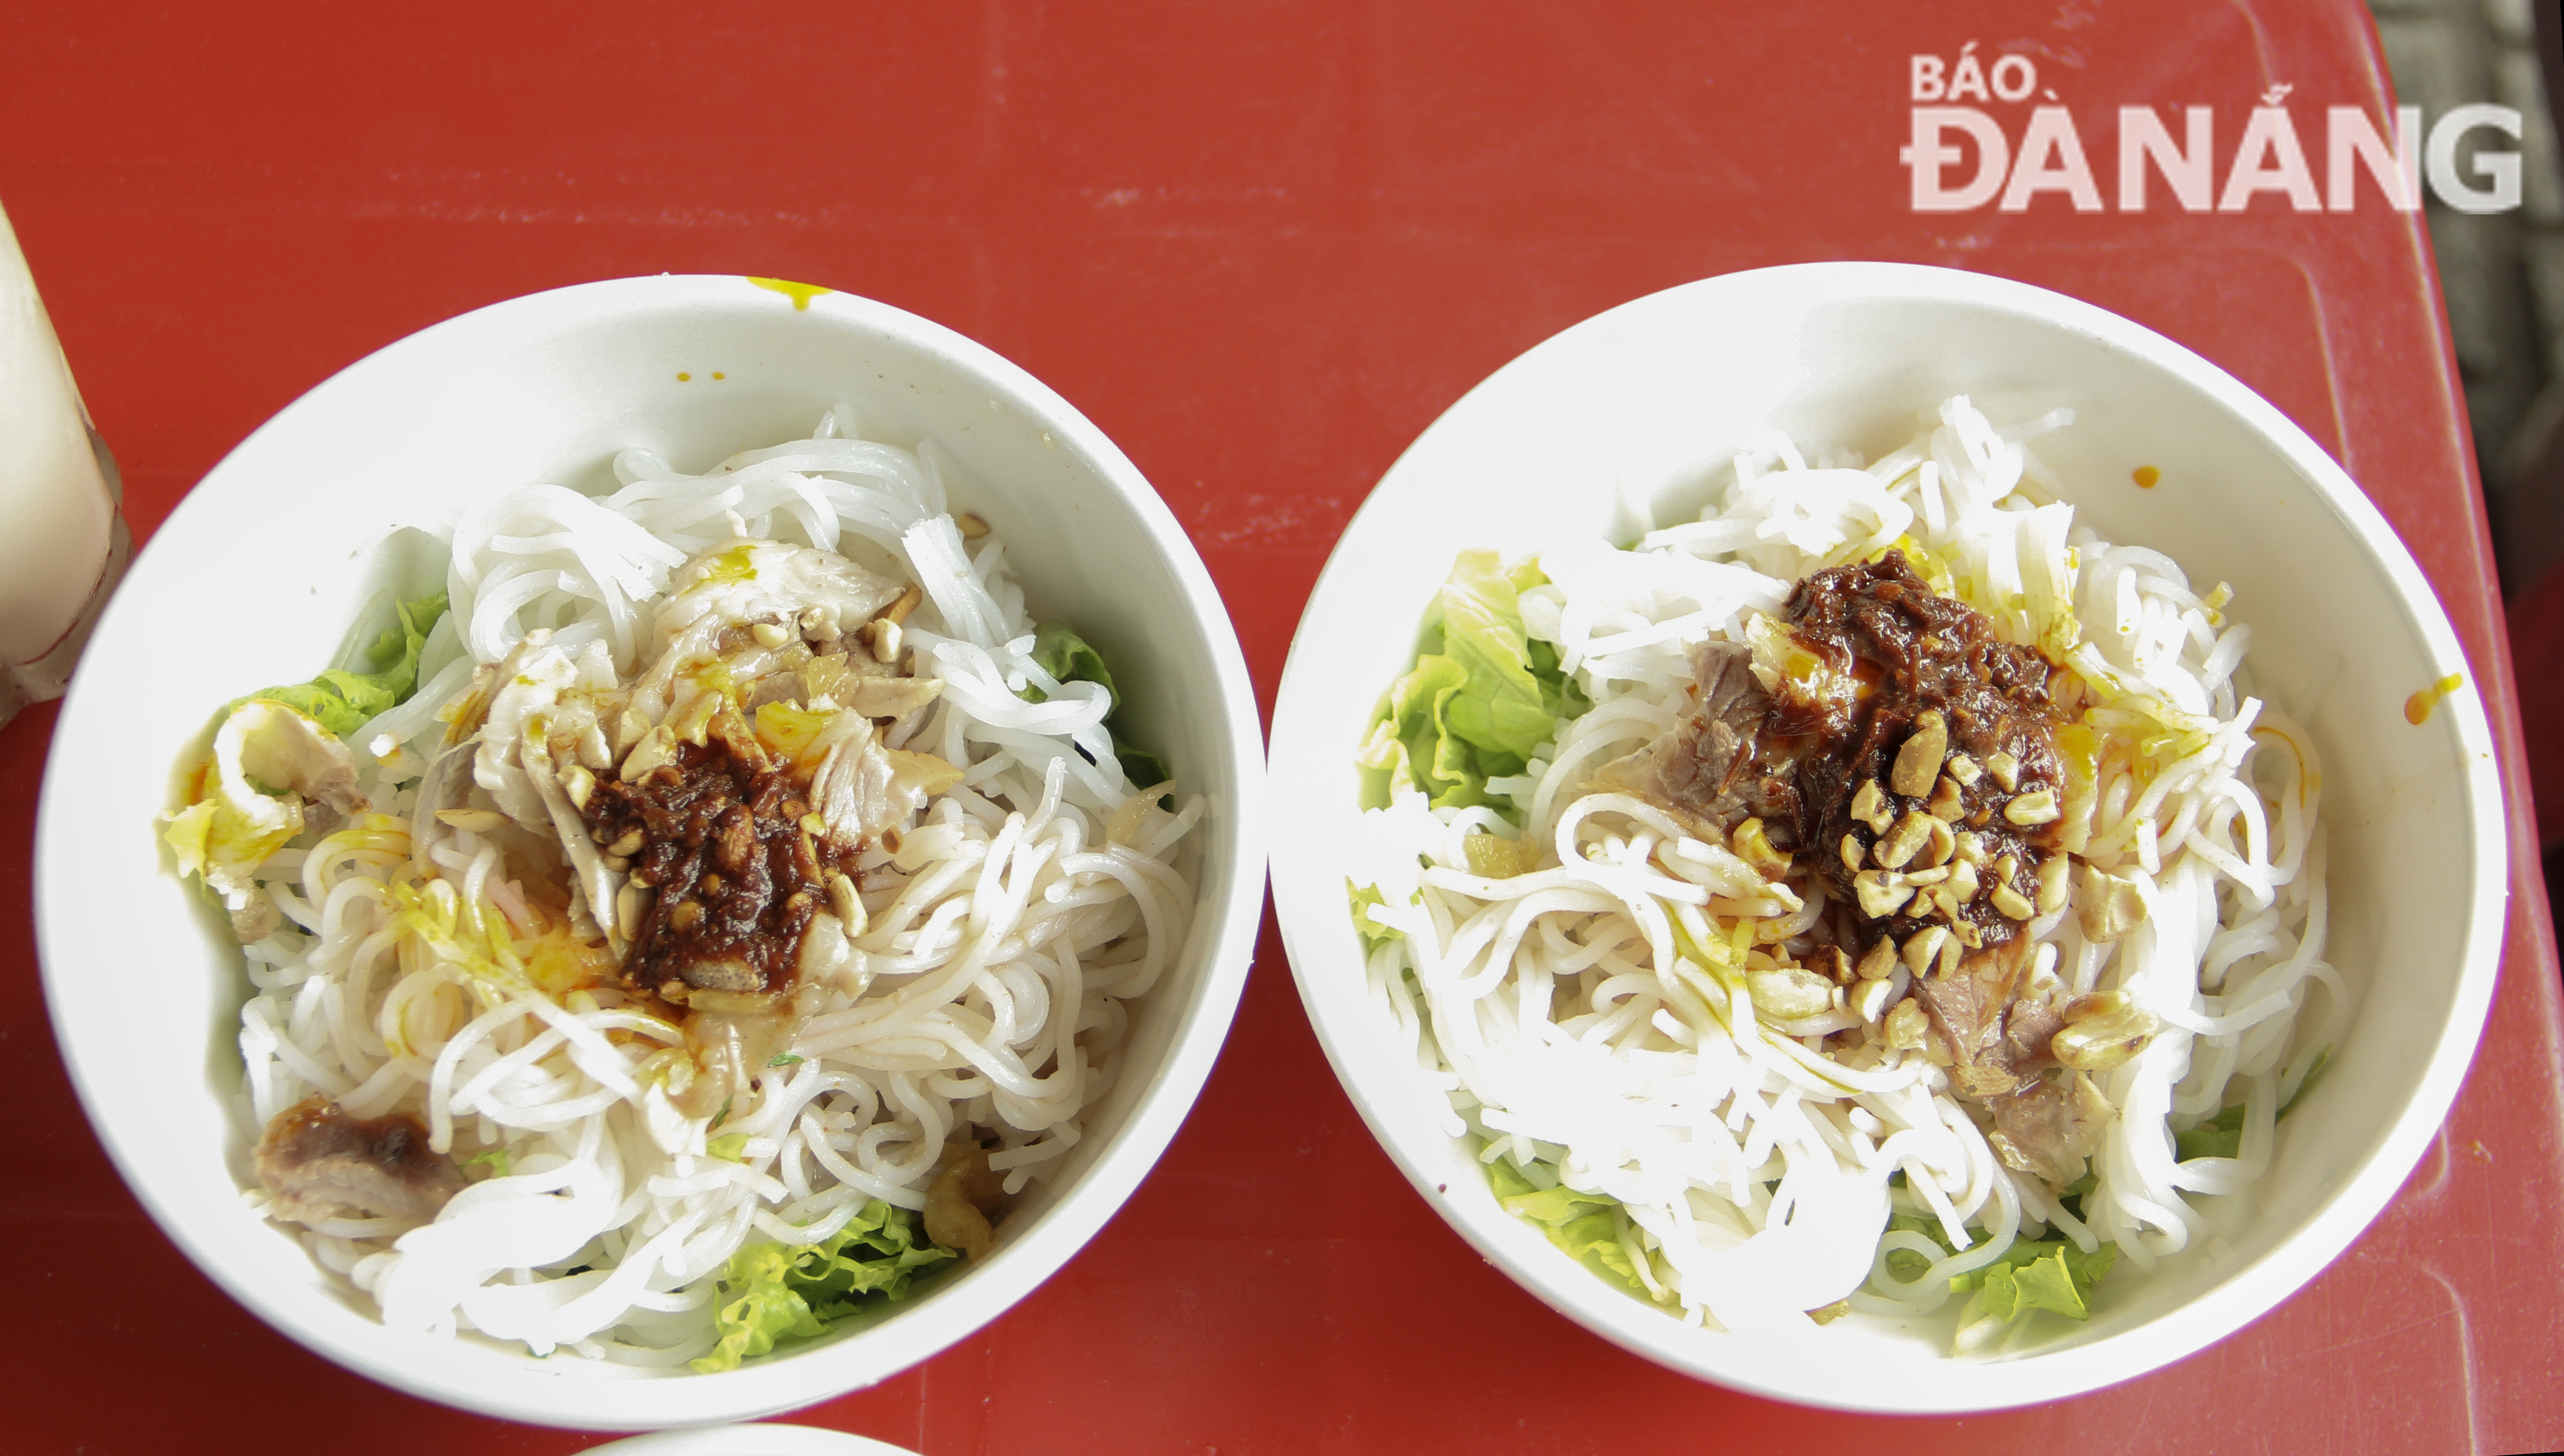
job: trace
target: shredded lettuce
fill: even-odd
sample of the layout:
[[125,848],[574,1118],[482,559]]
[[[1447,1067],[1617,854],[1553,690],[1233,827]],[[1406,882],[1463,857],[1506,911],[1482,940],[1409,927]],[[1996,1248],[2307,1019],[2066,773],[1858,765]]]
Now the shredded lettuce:
[[262,699],[281,703],[300,711],[342,739],[366,722],[405,701],[416,690],[420,658],[427,636],[448,609],[445,592],[399,604],[397,624],[383,632],[369,652],[370,673],[328,669],[307,684],[266,689],[246,696],[243,701]]
[[[2185,1161],[2198,1157],[2239,1157],[2246,1105],[2239,1102],[2223,1108],[2215,1117],[2175,1135],[2177,1160]],[[2318,1084],[2328,1065],[2330,1047],[2320,1048],[2294,1091],[2274,1116],[2273,1122],[2286,1117],[2295,1105]]]
[[1065,622],[1054,620],[1037,625],[1032,658],[1053,678],[1063,683],[1078,681],[1097,683],[1107,689],[1112,713],[1118,713],[1121,701],[1109,669],[1099,653]]
[[691,1362],[696,1370],[710,1373],[738,1368],[743,1360],[770,1352],[780,1341],[819,1336],[829,1324],[855,1314],[875,1302],[903,1299],[918,1272],[958,1257],[955,1252],[926,1242],[920,1230],[920,1214],[875,1199],[834,1235],[806,1248],[773,1242],[751,1243],[733,1256],[721,1280],[727,1300],[716,1315],[719,1339],[712,1352]]
[[2201,1157],[2235,1157],[2239,1155],[2246,1104],[2237,1103],[2224,1109],[2213,1118],[2175,1136],[2177,1159],[2183,1161]]
[[1634,1293],[1646,1294],[1619,1234],[1618,1201],[1599,1193],[1580,1192],[1560,1186],[1540,1190],[1509,1159],[1501,1157],[1487,1165],[1490,1182],[1503,1209],[1541,1227],[1555,1245],[1597,1274]]
[[[1127,777],[1134,786],[1147,787],[1169,781],[1174,776],[1160,756],[1128,741],[1114,726],[1122,703],[1118,688],[1101,654],[1064,621],[1055,620],[1037,625],[1032,659],[1058,682],[1092,682],[1106,688],[1110,705],[1105,722],[1117,757]],[[1020,695],[1030,702],[1043,702],[1047,696],[1039,687],[1027,685]]]
[[1368,914],[1371,906],[1386,905],[1386,897],[1374,886],[1357,886],[1348,879],[1347,886],[1355,925],[1364,941],[1366,956],[1387,942],[1403,937],[1403,932],[1376,921]]
[[[2062,1237],[2044,1240],[2018,1239],[1995,1261],[1950,1279],[1952,1292],[1972,1294],[1959,1320],[1963,1332],[1988,1324],[2008,1324],[2036,1309],[2050,1310],[2076,1320],[2088,1319],[2091,1292],[2116,1263],[2116,1244],[2104,1241],[2088,1254]],[[1920,1233],[1948,1252],[1952,1252],[1937,1219],[1902,1211],[1890,1218],[1889,1230]],[[1914,1251],[1898,1249],[1887,1253],[1887,1269],[1899,1279],[1913,1279],[1929,1267],[1929,1261]]]
[[1115,755],[1129,781],[1143,788],[1171,781],[1174,776],[1172,770],[1162,757],[1150,750],[1132,745],[1114,731]]
[[2046,1309],[2079,1321],[2088,1318],[2090,1292],[2116,1263],[2116,1244],[2103,1241],[2088,1256],[2071,1243],[2062,1240],[2013,1245],[2000,1260],[1951,1282],[1954,1288],[1973,1288],[1974,1293],[1960,1316],[1963,1331],[1986,1321],[2008,1324],[2036,1309]]
[[[1912,1213],[1898,1212],[1891,1215],[1887,1231],[1919,1233],[1939,1245],[1945,1254],[1953,1252],[1937,1220]],[[1885,1257],[1888,1272],[1899,1280],[1910,1281],[1928,1269],[1932,1261],[1912,1250],[1899,1248],[1888,1251]]]
[[1435,807],[1491,806],[1511,818],[1512,803],[1487,794],[1487,778],[1522,774],[1538,749],[1553,738],[1561,722],[1581,715],[1590,705],[1582,689],[1563,673],[1554,647],[1526,636],[1519,603],[1520,593],[1548,582],[1535,562],[1504,568],[1492,550],[1461,551],[1426,617],[1420,650],[1410,671],[1394,684],[1360,755],[1363,808],[1387,807],[1394,784],[1405,781],[1425,793]]

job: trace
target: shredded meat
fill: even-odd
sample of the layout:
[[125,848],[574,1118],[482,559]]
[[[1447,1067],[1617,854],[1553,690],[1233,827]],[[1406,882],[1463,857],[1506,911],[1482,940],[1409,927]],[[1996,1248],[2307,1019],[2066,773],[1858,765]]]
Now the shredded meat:
[[346,1217],[384,1218],[427,1223],[466,1182],[449,1155],[431,1150],[427,1132],[415,1118],[402,1113],[370,1120],[355,1120],[325,1096],[316,1095],[274,1117],[255,1150],[256,1169],[272,1196],[275,1216],[308,1223]]
[[2029,967],[2028,941],[2018,938],[2001,947],[1965,957],[1953,973],[1917,978],[1910,988],[1951,1057],[1951,1082],[1961,1096],[1980,1101],[2014,1092],[2054,1062],[2047,1044],[2064,1021],[2044,998],[2025,995],[2024,976]]
[[1988,1142],[2010,1167],[2038,1176],[2052,1186],[2061,1187],[2080,1177],[2114,1111],[2083,1072],[2053,1067],[2016,1091],[1990,1100],[1987,1105],[1997,1127]]
[[1778,709],[1750,670],[1750,650],[1742,644],[1712,640],[1698,648],[1692,661],[1700,698],[1694,716],[1649,746],[1604,768],[1605,785],[1627,789],[1660,805],[1700,836],[1723,842],[1738,822],[1759,816],[1776,849],[1797,848],[1801,803],[1795,779],[1797,744],[1766,731]]
[[582,811],[592,839],[631,862],[631,880],[644,889],[621,973],[628,988],[684,1004],[697,990],[759,996],[792,988],[803,935],[828,900],[827,876],[843,870],[839,856],[812,838],[803,822],[811,807],[784,770],[772,761],[735,711],[714,714],[701,743],[679,742],[672,757],[631,781],[600,781]]

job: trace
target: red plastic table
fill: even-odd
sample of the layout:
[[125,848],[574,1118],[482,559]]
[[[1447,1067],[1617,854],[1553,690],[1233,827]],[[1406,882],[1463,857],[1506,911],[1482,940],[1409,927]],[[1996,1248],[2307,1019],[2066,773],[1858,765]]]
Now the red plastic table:
[[[1224,592],[1268,705],[1300,607],[1340,526],[1399,449],[1473,381],[1552,331],[1638,295],[1725,270],[1820,258],[1890,258],[1987,270],[2079,295],[2180,338],[2257,387],[2333,451],[2403,532],[2454,617],[2505,745],[2517,744],[2499,615],[2453,359],[2422,227],[2369,193],[2348,213],[2298,213],[2273,194],[2239,212],[2076,210],[2052,193],[2018,213],[1908,209],[1909,57],[2022,54],[2076,119],[2107,197],[2119,105],[2212,105],[2225,140],[2272,86],[2313,137],[2324,106],[2385,104],[2375,33],[2357,1],[1567,7],[1514,3],[750,5],[148,6],[113,1],[0,11],[0,186],[94,412],[123,463],[137,538],[243,434],[326,374],[398,336],[470,307],[573,281],[668,270],[800,277],[899,304],[986,341],[1061,390],[1128,450],[1186,524]],[[2085,1398],[1961,1421],[1855,1418],[1765,1403],[1659,1370],[1567,1324],[1485,1266],[1402,1185],[1328,1074],[1269,929],[1226,1053],[1183,1134],[1140,1193],[1081,1259],[982,1335],[898,1378],[799,1415],[943,1456],[981,1451],[1632,1451],[1882,1438],[1901,1450],[2531,1450],[2564,1444],[2564,1157],[2556,965],[2514,750],[2513,907],[2504,978],[2471,1080],[2444,1136],[2385,1218],[2314,1286],[2227,1344],[2156,1375]],[[112,1173],[71,1095],[44,1016],[28,919],[32,805],[54,719],[48,708],[0,730],[0,1100],[14,1118],[0,1235],[22,1273],[0,1285],[0,1446],[13,1451],[570,1451],[604,1438],[507,1425],[394,1395],[300,1350],[227,1301],[164,1242]]]

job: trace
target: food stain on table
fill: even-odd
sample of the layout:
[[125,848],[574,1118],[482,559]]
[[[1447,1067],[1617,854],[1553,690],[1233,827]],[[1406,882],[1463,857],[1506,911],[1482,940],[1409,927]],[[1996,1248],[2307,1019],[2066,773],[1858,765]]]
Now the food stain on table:
[[2405,701],[2404,715],[2408,722],[2417,727],[2426,723],[2437,703],[2463,686],[2463,675],[2453,674],[2443,678],[2431,686],[2415,693]]
[[755,286],[781,294],[790,299],[796,312],[806,311],[812,299],[835,291],[822,287],[776,279],[748,276],[747,281]]
[[2137,468],[2132,474],[2133,481],[2140,489],[2153,489],[2161,479],[2161,472],[2154,466],[2146,465]]

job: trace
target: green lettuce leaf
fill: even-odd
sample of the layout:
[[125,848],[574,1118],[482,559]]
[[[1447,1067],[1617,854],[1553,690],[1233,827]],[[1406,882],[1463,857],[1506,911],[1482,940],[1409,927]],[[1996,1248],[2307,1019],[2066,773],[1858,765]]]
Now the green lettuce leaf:
[[1394,684],[1359,757],[1364,808],[1386,807],[1398,780],[1410,781],[1437,807],[1489,805],[1512,818],[1512,805],[1485,792],[1487,778],[1521,774],[1539,748],[1554,737],[1562,721],[1581,715],[1590,705],[1581,689],[1561,671],[1555,648],[1526,636],[1520,611],[1519,593],[1547,581],[1532,562],[1506,570],[1491,550],[1461,551],[1427,615],[1420,650],[1410,671]]
[[1107,689],[1113,713],[1118,713],[1121,701],[1110,672],[1099,653],[1065,622],[1055,620],[1037,625],[1032,658],[1049,676],[1062,683],[1081,681],[1099,684]]
[[2033,1309],[2047,1309],[2076,1320],[2088,1319],[2088,1308],[2066,1250],[2059,1250],[2019,1265],[2000,1261],[1982,1271],[1976,1294],[1962,1314],[1963,1327],[1985,1318],[2008,1324]]
[[1445,726],[1445,708],[1465,682],[1465,671],[1454,659],[1427,653],[1390,690],[1387,710],[1357,759],[1364,775],[1362,807],[1385,808],[1391,800],[1392,785],[1401,778],[1410,781],[1438,806],[1465,806],[1489,802],[1483,791],[1485,773],[1477,769],[1471,748]]
[[1993,1263],[1952,1280],[1953,1289],[1974,1291],[1959,1320],[1963,1329],[1985,1322],[2012,1323],[2033,1310],[2046,1309],[2078,1321],[2088,1318],[2090,1292],[2116,1263],[2116,1244],[2104,1242],[2088,1255],[2064,1239],[2030,1243],[2018,1241]]
[[[2116,1263],[2116,1244],[2103,1241],[2088,1255],[2062,1237],[2036,1241],[2018,1239],[1991,1263],[1950,1278],[1951,1291],[1973,1294],[1961,1317],[1962,1329],[1989,1320],[2007,1324],[2033,1309],[2049,1309],[2078,1321],[2087,1318],[2091,1291]],[[1919,1233],[1930,1239],[1946,1253],[1951,1251],[1937,1219],[1901,1211],[1890,1218],[1889,1230]],[[1888,1269],[1899,1279],[1912,1280],[1930,1266],[1920,1253],[1899,1249],[1888,1252]]]
[[1402,938],[1403,933],[1395,928],[1382,925],[1372,919],[1368,912],[1370,907],[1386,904],[1386,897],[1375,887],[1357,887],[1349,879],[1347,885],[1354,921],[1364,942],[1366,956],[1389,941]]
[[874,1302],[905,1298],[917,1273],[957,1257],[955,1252],[924,1241],[919,1214],[875,1199],[834,1235],[813,1246],[799,1247],[773,1242],[751,1243],[735,1254],[721,1279],[725,1300],[717,1315],[718,1342],[711,1353],[690,1362],[700,1372],[736,1369],[743,1360],[770,1352],[782,1340],[811,1338],[824,1333],[826,1325],[859,1312]]
[[2216,1117],[2176,1135],[2177,1159],[2185,1161],[2196,1157],[2233,1157],[2238,1156],[2246,1108],[2244,1103],[2236,1103],[2222,1110]]
[[[1032,657],[1036,664],[1058,682],[1093,682],[1106,688],[1111,705],[1105,721],[1118,760],[1128,780],[1136,786],[1147,787],[1172,780],[1172,771],[1158,754],[1130,743],[1114,726],[1122,701],[1111,673],[1101,654],[1064,621],[1055,620],[1037,625]],[[1037,686],[1027,685],[1020,696],[1031,702],[1046,701],[1047,694]]]
[[267,699],[295,708],[342,738],[381,713],[404,702],[416,690],[420,657],[428,634],[447,610],[447,594],[442,592],[398,606],[398,623],[381,634],[367,656],[372,671],[365,674],[330,668],[307,684],[261,690],[240,700]]
[[2036,1241],[2017,1239],[1998,1260],[1950,1280],[1954,1293],[1980,1289],[1997,1277],[1996,1271],[2006,1271],[2018,1276],[2018,1271],[2037,1263],[2062,1260],[2059,1267],[2073,1273],[2084,1290],[2096,1283],[2114,1264],[2118,1253],[2113,1243],[2103,1242],[2088,1256],[2069,1240],[2059,1238]]
[[1163,758],[1149,750],[1133,746],[1108,727],[1108,732],[1113,732],[1117,760],[1129,782],[1143,788],[1171,781],[1175,775]]
[[1620,1239],[1614,1211],[1619,1203],[1605,1195],[1574,1191],[1563,1186],[1538,1190],[1509,1159],[1500,1158],[1488,1165],[1490,1183],[1506,1211],[1542,1227],[1552,1243],[1599,1275],[1642,1296],[1646,1292]]
[[1545,701],[1542,683],[1534,676],[1514,578],[1503,572],[1493,551],[1462,551],[1439,596],[1444,653],[1464,674],[1444,710],[1449,733],[1477,749],[1480,762],[1487,773],[1519,773],[1539,746],[1555,734],[1557,715]]
[[[2238,1102],[2222,1109],[2215,1117],[2175,1136],[2177,1160],[2188,1160],[2195,1157],[2239,1157],[2246,1104]],[[2274,1116],[2274,1123],[2285,1118],[2297,1103],[2318,1084],[2328,1067],[2330,1046],[2319,1049],[2294,1093]]]
[[[1891,1215],[1887,1231],[1919,1233],[1940,1247],[1944,1256],[1953,1252],[1936,1219],[1923,1215],[1897,1211]],[[1925,1273],[1934,1261],[1910,1249],[1899,1248],[1887,1251],[1886,1268],[1897,1279],[1910,1282]]]
[[742,1360],[770,1352],[779,1341],[790,1338],[812,1338],[825,1332],[801,1295],[786,1283],[796,1261],[796,1251],[785,1245],[769,1242],[749,1245],[733,1256],[722,1282],[730,1298],[717,1313],[718,1340],[713,1352],[690,1362],[696,1370],[709,1373],[739,1368]]

